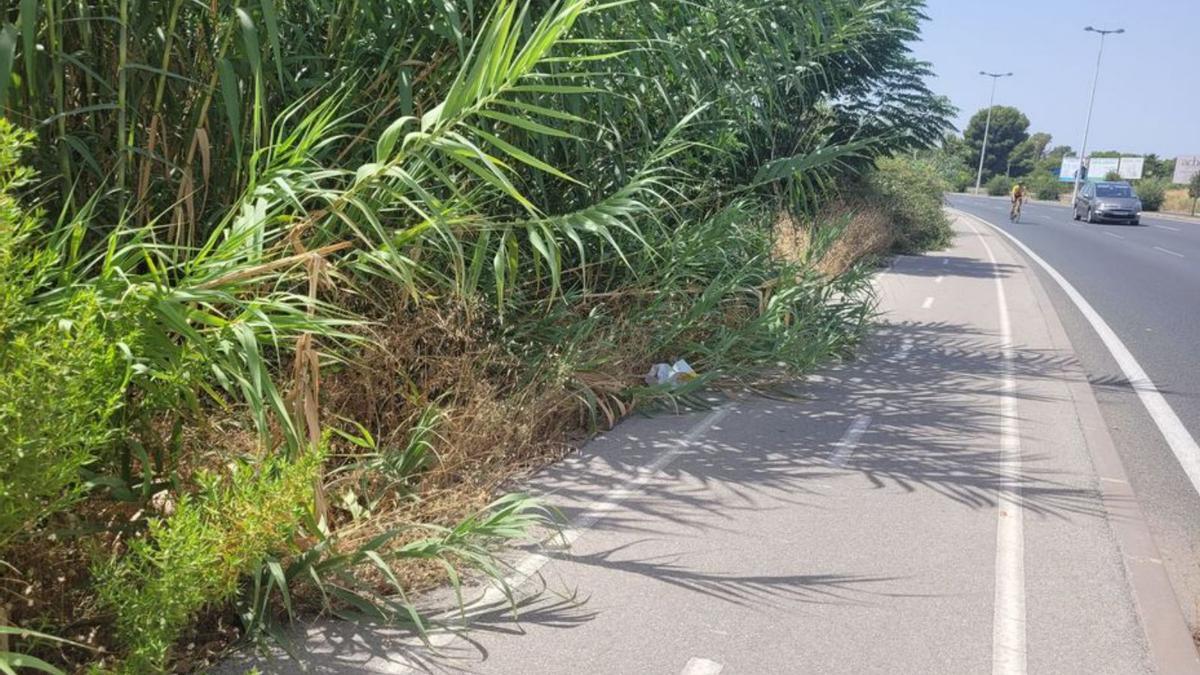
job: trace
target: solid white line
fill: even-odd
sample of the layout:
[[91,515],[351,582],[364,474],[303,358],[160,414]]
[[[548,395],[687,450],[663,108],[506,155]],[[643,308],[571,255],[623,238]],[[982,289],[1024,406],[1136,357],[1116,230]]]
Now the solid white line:
[[686,664],[680,675],[719,675],[723,670],[723,664],[706,659],[693,657]]
[[924,301],[922,305],[922,309],[927,309],[931,308],[934,302],[934,297],[927,297]]
[[993,675],[1023,675],[1026,671],[1026,626],[1023,513],[1020,485],[1021,463],[1012,332],[1009,310],[999,265],[991,248],[980,232],[968,223],[981,242],[996,273],[994,277],[999,314],[1002,361],[1002,385],[1000,401],[1000,459],[998,469],[1007,480],[997,491],[998,518],[997,522],[993,630]]
[[870,425],[871,419],[870,415],[860,414],[853,421],[841,439],[835,446],[836,450],[830,458],[830,462],[835,466],[842,467],[851,453],[857,446],[859,441]]
[[1179,232],[1179,228],[1168,226],[1155,224],[1151,227],[1168,230],[1170,231]]
[[1181,258],[1186,258],[1183,254],[1160,247],[1154,245],[1154,249],[1167,254]]
[[1125,239],[1125,237],[1108,232],[1104,232],[1103,234],[1104,234],[1111,237],[1119,239]]
[[[657,475],[711,428],[734,409],[731,405],[715,409],[695,425],[669,449],[662,453],[649,464],[639,469],[635,477],[622,486],[614,488],[588,506],[585,512],[551,541],[556,547],[567,548],[573,544],[593,525],[631,496],[642,486]],[[495,581],[481,597],[461,610],[455,608],[439,618],[446,620],[464,614],[470,614],[472,610],[493,606],[506,600],[550,562],[551,557],[543,553],[531,553],[517,562],[512,571],[501,583]],[[459,630],[450,630],[429,636],[428,643],[435,650],[449,646],[459,635]],[[414,666],[404,666],[397,672],[412,673],[416,671]]]
[[1196,491],[1200,494],[1200,447],[1124,343],[1102,317],[1068,280],[1025,244],[1015,237],[982,219],[972,216],[1006,237],[1044,270],[1059,286],[1072,301],[1096,332],[1110,352],[1179,462]]

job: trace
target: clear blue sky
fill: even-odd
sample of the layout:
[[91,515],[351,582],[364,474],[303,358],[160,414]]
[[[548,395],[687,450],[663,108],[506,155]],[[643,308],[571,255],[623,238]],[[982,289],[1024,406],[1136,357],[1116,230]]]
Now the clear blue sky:
[[928,21],[923,25],[923,41],[914,45],[915,56],[932,63],[937,77],[930,83],[934,91],[948,96],[961,111],[955,125],[961,130],[971,115],[987,105],[990,79],[977,74],[981,70],[1014,73],[1014,77],[999,80],[995,103],[1016,106],[1029,117],[1032,131],[1045,131],[1053,135],[1052,145],[1066,144],[1078,150],[1081,143],[1099,36],[1082,30],[1087,25],[1103,28],[1125,27],[1126,33],[1107,37],[1088,146],[1090,150],[1116,150],[1172,157],[1182,154],[1200,154],[1200,0],[945,0],[927,0]]

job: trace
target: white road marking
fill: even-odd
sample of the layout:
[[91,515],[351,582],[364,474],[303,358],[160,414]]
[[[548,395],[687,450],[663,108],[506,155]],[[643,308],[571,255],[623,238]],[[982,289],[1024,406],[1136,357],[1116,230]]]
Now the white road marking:
[[948,265],[949,261],[949,258],[947,257],[943,257],[942,261],[942,265]]
[[922,309],[927,309],[931,308],[934,302],[934,297],[927,297],[924,301],[922,305]]
[[1002,361],[1002,385],[1000,401],[1000,454],[998,470],[1008,480],[997,492],[998,518],[997,522],[993,627],[993,675],[1023,675],[1026,671],[1026,626],[1023,513],[1020,485],[1021,463],[1013,345],[1010,315],[999,265],[990,246],[980,232],[971,225],[983,246],[996,273],[994,277],[999,314]]
[[1074,286],[1054,268],[1020,240],[988,222],[972,216],[1006,237],[1047,273],[1073,302],[1101,339],[1120,367],[1124,376],[1136,393],[1188,477],[1194,489],[1200,494],[1200,447],[1136,359],[1115,332]]
[[1153,248],[1163,253],[1181,258],[1185,258],[1184,255],[1174,251],[1160,247],[1154,246]]
[[843,467],[849,456],[857,446],[859,441],[870,425],[871,419],[870,415],[860,414],[853,421],[839,442],[835,445],[836,449],[830,459],[831,464],[838,467]]
[[[623,485],[612,489],[599,499],[591,503],[583,514],[550,541],[558,547],[567,548],[580,538],[586,530],[612,511],[665,468],[711,428],[734,409],[731,405],[715,409],[695,425],[669,449],[665,451],[649,464],[639,469],[635,477]],[[456,608],[436,618],[446,621],[462,615],[470,615],[472,611],[493,606],[505,601],[544,567],[552,559],[544,553],[533,553],[524,557],[515,564],[511,573],[501,582],[494,582],[481,597],[461,610]],[[445,648],[456,640],[462,627],[429,635],[427,644],[434,650]],[[418,672],[415,666],[404,665],[397,672],[406,674]]]
[[938,276],[936,277],[935,282],[935,283],[939,284],[943,282],[944,278],[943,274]]
[[1105,235],[1108,236],[1119,239],[1125,239],[1125,237],[1109,232],[1104,232]]
[[1155,224],[1151,227],[1168,230],[1170,231],[1179,232],[1179,228],[1168,226]]
[[723,664],[708,659],[692,657],[686,664],[680,675],[719,675],[723,670]]

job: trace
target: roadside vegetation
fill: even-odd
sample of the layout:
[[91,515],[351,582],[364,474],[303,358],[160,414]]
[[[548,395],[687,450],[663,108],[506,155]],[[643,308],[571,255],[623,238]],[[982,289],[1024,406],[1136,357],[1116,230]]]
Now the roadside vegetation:
[[[951,109],[925,87],[926,66],[908,55],[921,18],[918,0],[706,1],[691,3],[392,0],[228,3],[45,0],[9,4],[0,31],[0,394],[0,668],[142,672],[201,669],[238,640],[277,640],[293,616],[322,612],[356,621],[422,624],[411,593],[473,573],[503,579],[498,545],[528,536],[547,516],[536,500],[505,492],[512,478],[562,456],[575,440],[640,408],[691,405],[698,387],[791,375],[849,354],[873,317],[868,275],[873,255],[943,246],[950,234],[940,207],[943,175],[923,153],[945,134]],[[702,375],[678,389],[644,384],[651,363],[686,357]]]
[[[983,162],[983,187],[990,196],[1006,195],[1017,180],[1024,182],[1029,192],[1037,199],[1051,201],[1068,199],[1074,187],[1070,181],[1059,181],[1062,158],[1076,155],[1069,145],[1051,146],[1052,135],[1042,132],[1030,133],[1030,121],[1019,109],[1009,106],[994,106],[988,140],[987,155]],[[975,187],[988,111],[986,107],[975,113],[961,134],[946,134],[930,156],[951,191],[964,192]],[[1175,167],[1175,159],[1161,159],[1155,154],[1140,155],[1115,151],[1088,152],[1090,157],[1105,158],[1143,156],[1143,177],[1132,182],[1147,211],[1167,210],[1187,213],[1190,207],[1183,202],[1188,190],[1183,187],[1172,188],[1171,182]],[[1117,173],[1099,177],[1108,180],[1122,180]]]

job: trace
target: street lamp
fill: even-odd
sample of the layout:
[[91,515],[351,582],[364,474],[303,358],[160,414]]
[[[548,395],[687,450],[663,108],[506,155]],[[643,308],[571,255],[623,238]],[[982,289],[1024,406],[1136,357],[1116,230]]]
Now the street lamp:
[[996,84],[999,78],[1013,76],[1012,72],[1004,73],[992,73],[980,71],[980,75],[991,77],[992,81],[991,94],[989,100],[988,111],[985,124],[985,130],[977,176],[976,189],[977,195],[981,187],[982,173],[990,128],[990,121],[992,114]]
[[1088,25],[1084,31],[1098,33],[1101,39],[1098,54],[1086,121],[1083,139],[1079,154],[1079,166],[1076,171],[1073,187],[1072,200],[1073,205],[1077,195],[1086,152],[1089,132],[1101,61],[1106,36],[1110,34],[1121,34],[1125,32],[1123,28],[1110,30],[1098,29]]

